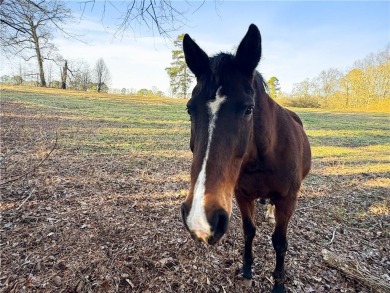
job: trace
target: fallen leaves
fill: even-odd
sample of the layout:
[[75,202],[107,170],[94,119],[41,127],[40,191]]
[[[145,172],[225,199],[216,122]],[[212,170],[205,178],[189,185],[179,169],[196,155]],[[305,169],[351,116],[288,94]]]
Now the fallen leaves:
[[[272,287],[272,272],[274,268],[274,253],[271,242],[272,226],[265,219],[263,205],[257,206],[257,231],[254,243],[254,277],[251,284],[244,284],[239,273],[242,263],[243,238],[238,208],[234,206],[228,235],[218,246],[212,247],[196,244],[184,229],[180,217],[180,204],[187,192],[190,157],[163,156],[131,151],[113,154],[96,151],[84,152],[82,142],[66,144],[62,139],[70,128],[76,139],[79,126],[92,133],[106,122],[82,123],[75,119],[40,120],[38,113],[44,109],[8,102],[1,104],[3,113],[18,113],[22,115],[2,117],[2,157],[1,170],[13,176],[42,160],[42,152],[35,156],[34,152],[45,148],[57,132],[59,136],[59,148],[35,172],[20,180],[1,186],[1,207],[2,221],[0,227],[2,238],[0,245],[2,255],[0,287],[3,292],[19,292],[37,290],[52,292],[189,292],[247,292],[249,287],[253,291],[268,292]],[[336,270],[328,267],[321,257],[321,248],[365,262],[370,272],[388,280],[390,233],[389,216],[384,203],[388,195],[386,187],[361,185],[362,181],[375,179],[372,175],[332,176],[317,174],[315,166],[306,183],[288,231],[289,249],[286,257],[287,287],[290,292],[370,292],[370,288],[350,280]],[[19,150],[14,157],[10,155],[13,148]],[[62,113],[62,117],[72,114]]]

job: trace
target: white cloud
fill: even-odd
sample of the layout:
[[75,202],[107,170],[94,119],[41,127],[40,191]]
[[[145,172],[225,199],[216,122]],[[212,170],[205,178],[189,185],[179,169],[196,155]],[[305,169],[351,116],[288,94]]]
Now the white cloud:
[[164,69],[171,63],[171,52],[170,43],[162,37],[132,37],[114,38],[114,30],[102,28],[102,24],[98,21],[94,21],[90,19],[84,19],[77,25],[73,25],[66,28],[71,32],[76,33],[80,31],[86,34],[87,44],[79,42],[71,38],[67,38],[60,36],[54,41],[63,57],[67,59],[82,59],[89,63],[92,69],[98,58],[103,58],[111,73],[112,79],[111,87],[116,88],[150,88],[156,85],[161,91],[166,91],[169,86],[169,79]]

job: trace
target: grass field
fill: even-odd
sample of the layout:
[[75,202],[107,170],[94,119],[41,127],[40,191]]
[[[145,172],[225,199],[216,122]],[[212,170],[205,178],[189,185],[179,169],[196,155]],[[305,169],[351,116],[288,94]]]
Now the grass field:
[[[241,262],[242,235],[239,216],[235,207],[228,238],[220,246],[209,248],[195,245],[181,226],[179,207],[188,186],[191,155],[189,148],[189,123],[183,100],[148,98],[8,87],[1,90],[1,195],[2,271],[0,276],[1,288],[6,291],[30,290],[92,292],[101,291],[174,292],[178,291],[233,292],[246,291],[241,286],[236,272]],[[351,280],[325,264],[321,257],[321,249],[326,248],[344,257],[358,261],[372,274],[389,281],[390,211],[390,113],[341,112],[307,109],[293,109],[302,119],[311,143],[313,155],[313,168],[303,187],[298,207],[290,226],[290,247],[287,259],[288,279],[287,286],[291,292],[370,292],[369,287]],[[273,250],[270,244],[271,225],[264,221],[261,205],[257,216],[259,229],[255,242],[255,256],[253,289],[261,292],[271,289],[270,277],[273,266]],[[54,145],[53,154],[45,158]]]

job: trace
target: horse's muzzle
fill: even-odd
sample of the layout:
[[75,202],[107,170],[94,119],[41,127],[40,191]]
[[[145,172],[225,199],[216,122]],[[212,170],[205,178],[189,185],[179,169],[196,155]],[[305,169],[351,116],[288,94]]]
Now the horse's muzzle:
[[203,231],[191,230],[188,226],[187,222],[187,218],[189,213],[189,209],[185,202],[181,206],[181,212],[184,225],[189,232],[192,238],[197,241],[205,243],[211,245],[215,245],[223,236],[226,232],[228,228],[229,220],[229,216],[227,212],[222,209],[218,209],[214,211],[211,215],[211,217],[207,219],[209,223],[211,230],[211,234],[209,235]]

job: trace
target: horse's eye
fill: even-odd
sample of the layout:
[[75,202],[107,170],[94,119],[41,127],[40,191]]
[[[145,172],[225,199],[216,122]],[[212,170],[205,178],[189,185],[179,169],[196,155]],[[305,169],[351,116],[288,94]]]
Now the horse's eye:
[[254,106],[250,106],[248,107],[247,107],[244,113],[244,117],[245,115],[246,117],[252,114],[253,112]]

